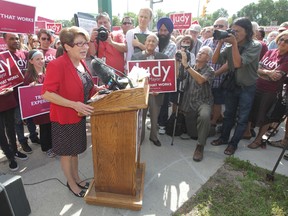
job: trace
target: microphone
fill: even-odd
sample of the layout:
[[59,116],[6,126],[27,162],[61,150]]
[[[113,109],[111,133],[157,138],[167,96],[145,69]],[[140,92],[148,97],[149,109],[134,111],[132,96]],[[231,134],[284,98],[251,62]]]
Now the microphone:
[[[126,88],[122,85],[125,84],[127,85],[127,80],[130,87],[130,88],[134,88],[134,87],[130,78],[124,73],[108,65],[102,60],[91,55],[92,56],[90,56],[92,60],[91,63],[92,68],[95,72],[97,76],[101,79],[104,84],[109,86],[109,82],[110,84],[110,85],[114,83],[114,87],[116,83],[116,86],[119,88],[115,90]],[[118,72],[120,74],[127,79],[126,83],[117,76],[114,71]],[[112,90],[114,89],[109,89]]]

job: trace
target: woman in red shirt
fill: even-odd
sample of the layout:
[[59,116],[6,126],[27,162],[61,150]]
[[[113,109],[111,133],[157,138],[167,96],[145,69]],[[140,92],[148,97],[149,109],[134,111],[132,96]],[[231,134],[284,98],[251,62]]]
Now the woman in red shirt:
[[86,130],[86,122],[85,117],[81,117],[77,114],[91,115],[93,111],[93,107],[86,104],[88,100],[99,88],[93,84],[91,75],[84,61],[87,54],[88,48],[89,35],[84,29],[75,26],[64,28],[60,33],[60,40],[64,50],[64,54],[51,62],[47,65],[46,75],[42,91],[43,98],[51,102],[50,111],[50,118],[52,126],[52,149],[56,154],[61,156],[61,163],[62,169],[67,180],[67,187],[78,197],[83,197],[86,190],[90,184],[82,181],[79,176],[78,169],[78,154],[83,153],[86,149],[87,145]]
[[257,88],[252,108],[250,113],[249,120],[249,124],[244,136],[251,136],[250,131],[250,125],[254,126],[259,127],[258,133],[254,141],[247,146],[252,149],[262,146],[263,148],[266,143],[262,142],[262,137],[265,133],[269,127],[270,123],[266,116],[269,110],[274,103],[278,93],[282,93],[283,84],[286,78],[288,71],[288,31],[284,31],[277,36],[276,41],[278,48],[273,50],[268,50],[263,57],[259,63],[259,67],[258,72],[259,77],[256,84]]

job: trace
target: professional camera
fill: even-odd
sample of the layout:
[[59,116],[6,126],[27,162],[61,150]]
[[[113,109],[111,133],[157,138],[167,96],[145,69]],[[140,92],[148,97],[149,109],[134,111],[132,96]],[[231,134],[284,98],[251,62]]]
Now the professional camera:
[[[187,58],[187,62],[189,62],[191,58],[189,50],[190,46],[180,46],[181,50],[184,50],[186,54]],[[181,62],[182,58],[181,51],[177,51],[176,55],[175,53],[176,59],[177,61]]]
[[214,30],[213,36],[215,40],[219,40],[229,37],[229,33],[233,34],[234,35],[235,35],[235,31],[231,29],[227,29],[226,31],[224,30]]
[[108,33],[109,34],[107,29],[103,26],[100,26],[97,31],[98,31],[98,35],[96,39],[102,41],[106,41],[108,37]]

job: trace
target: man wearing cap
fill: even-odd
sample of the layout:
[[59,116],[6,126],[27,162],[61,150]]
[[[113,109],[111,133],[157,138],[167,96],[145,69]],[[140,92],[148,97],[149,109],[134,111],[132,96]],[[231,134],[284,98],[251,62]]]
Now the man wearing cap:
[[199,51],[202,44],[202,42],[198,37],[201,31],[201,26],[198,24],[192,24],[189,29],[189,33],[191,36],[194,42],[194,44],[193,48],[191,52],[196,56]]
[[[280,25],[280,26],[278,30],[279,33],[284,32],[282,31],[288,30],[288,21],[284,22]],[[277,46],[278,48],[275,38],[274,40],[270,42],[268,46],[268,50],[275,49],[277,49]]]
[[[164,17],[160,19],[159,19],[157,23],[157,28],[158,32],[157,35],[159,39],[159,43],[157,49],[156,47],[156,51],[158,51],[162,53],[167,55],[170,59],[174,59],[174,57],[176,53],[176,45],[171,39],[171,35],[173,31],[174,27],[173,23],[170,18]],[[168,118],[168,111],[169,97],[169,93],[165,93],[164,96],[164,100],[160,110],[159,117],[158,115],[159,134],[165,134],[165,128]]]

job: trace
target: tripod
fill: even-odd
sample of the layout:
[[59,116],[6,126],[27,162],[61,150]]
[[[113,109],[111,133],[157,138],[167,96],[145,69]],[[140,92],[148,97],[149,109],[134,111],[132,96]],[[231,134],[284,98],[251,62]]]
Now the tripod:
[[179,71],[179,87],[177,91],[177,99],[175,115],[173,126],[173,130],[172,137],[171,145],[175,144],[174,143],[174,141],[176,126],[179,115],[179,108],[181,97],[181,93],[183,93],[183,88],[184,72],[184,67],[181,63]]

